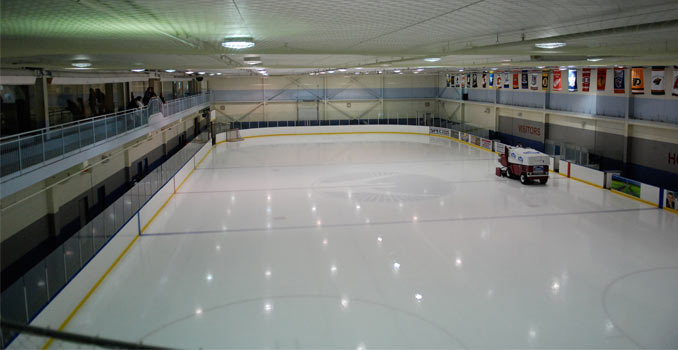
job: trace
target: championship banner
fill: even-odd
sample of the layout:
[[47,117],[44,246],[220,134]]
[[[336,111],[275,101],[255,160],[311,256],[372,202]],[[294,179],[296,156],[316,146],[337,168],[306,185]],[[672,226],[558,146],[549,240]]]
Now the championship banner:
[[451,81],[451,76],[452,75],[448,74],[446,76],[446,87],[450,87],[452,86]]
[[472,73],[472,86],[473,88],[477,88],[478,87],[477,80],[477,73],[473,72],[475,73]]
[[486,88],[487,78],[487,74],[488,73],[484,72],[482,74],[482,88]]
[[466,88],[466,75],[464,74],[462,74],[461,79],[461,87],[462,89]]
[[489,73],[489,88],[492,88],[493,87],[494,79],[494,73],[495,72],[491,71]]
[[528,72],[527,70],[523,70],[521,76],[521,88],[524,89],[528,89],[529,80],[528,79]]
[[[519,74],[518,72],[514,72],[513,75],[513,89],[518,89],[519,87]],[[675,73],[674,71],[674,75],[675,77]]]
[[644,69],[641,67],[633,67],[632,70],[632,93],[635,94],[643,94],[644,92],[644,81],[643,77],[644,73]]
[[606,85],[606,75],[607,69],[605,68],[597,68],[597,90],[600,91],[605,91]]
[[467,88],[470,88],[472,83],[471,80],[471,75],[472,74],[468,73],[466,75]]
[[542,71],[542,90],[544,91],[548,90],[549,82],[549,72],[547,71]]
[[625,72],[624,68],[614,68],[614,93],[625,93],[625,82],[624,84],[625,76]]
[[505,72],[504,75],[504,88],[510,88],[510,74],[509,72]]
[[562,71],[558,70],[554,70],[553,75],[553,90],[556,91],[561,91],[562,89],[562,81],[561,77]]
[[538,90],[538,73],[536,72],[531,72],[530,87],[531,90]]
[[652,66],[651,85],[651,95],[665,95],[664,80],[664,66]]
[[502,74],[501,72],[497,72],[496,75],[496,87],[497,89],[502,88]]
[[459,75],[454,75],[455,87],[460,87],[460,79]]
[[589,68],[583,68],[582,71],[582,91],[587,92],[588,92],[590,88],[591,76],[591,69]]
[[673,75],[673,81],[672,96],[678,96],[678,66],[674,66]]
[[568,91],[573,92],[577,91],[577,70],[575,69],[569,69],[568,72]]

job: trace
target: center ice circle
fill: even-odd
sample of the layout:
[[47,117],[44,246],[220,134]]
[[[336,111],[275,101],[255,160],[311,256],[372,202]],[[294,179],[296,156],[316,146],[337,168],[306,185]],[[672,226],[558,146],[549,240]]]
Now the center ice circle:
[[[333,197],[348,197],[363,202],[409,202],[434,199],[448,195],[454,188],[452,184],[435,177],[426,175],[384,171],[374,172],[351,173],[322,178],[313,184],[314,188],[324,189],[320,192]],[[351,190],[340,189],[344,185]]]

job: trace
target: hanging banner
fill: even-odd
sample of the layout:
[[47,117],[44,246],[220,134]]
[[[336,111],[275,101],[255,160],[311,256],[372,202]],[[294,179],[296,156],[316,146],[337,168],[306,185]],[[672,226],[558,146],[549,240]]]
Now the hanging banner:
[[635,94],[644,94],[644,81],[643,77],[644,73],[644,69],[641,67],[633,67],[632,70],[632,93]]
[[494,84],[494,75],[495,75],[493,71],[490,71],[489,74],[489,88],[493,88]]
[[470,88],[472,84],[471,79],[471,75],[472,74],[468,73],[466,75],[467,88]]
[[606,75],[607,69],[605,68],[597,68],[597,90],[600,91],[605,91],[606,85]]
[[464,74],[462,74],[461,79],[461,87],[462,89],[466,88],[466,75]]
[[665,95],[664,82],[664,78],[665,66],[652,66],[651,85],[651,95]]
[[549,84],[549,72],[547,71],[542,71],[542,90],[544,91],[548,90]]
[[488,73],[484,72],[482,74],[482,88],[486,88],[487,86],[487,74]]
[[501,72],[497,72],[496,75],[496,87],[497,89],[502,88],[502,74]]
[[510,88],[510,74],[509,72],[505,72],[504,75],[504,88]]
[[519,87],[519,74],[518,72],[514,72],[513,75],[513,89],[518,89]]
[[472,73],[472,86],[473,88],[477,88],[478,87],[477,78],[477,73],[473,72],[475,73]]
[[556,91],[561,91],[562,89],[562,81],[561,77],[562,71],[558,70],[554,70],[553,75],[553,90]]
[[530,83],[530,89],[533,90],[538,90],[538,73],[536,72],[531,72]]
[[573,92],[577,91],[577,70],[575,69],[569,69],[568,72],[568,91]]
[[625,72],[624,68],[614,68],[614,93],[625,93],[625,82],[624,84],[625,76]]
[[673,75],[673,81],[672,96],[678,96],[678,66],[674,66]]
[[591,76],[591,69],[589,68],[583,68],[582,71],[582,91],[587,92],[588,92],[590,88]]
[[458,75],[454,75],[455,87],[460,87],[460,76]]
[[446,87],[451,87],[451,76],[452,75],[448,74],[446,76]]
[[523,70],[521,76],[521,88],[524,89],[528,89],[529,87],[528,72],[527,70]]

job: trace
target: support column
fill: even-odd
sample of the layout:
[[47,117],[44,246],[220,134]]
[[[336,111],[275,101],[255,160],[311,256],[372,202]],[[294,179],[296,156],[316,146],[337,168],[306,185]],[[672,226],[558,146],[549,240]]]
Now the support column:
[[36,113],[36,127],[41,129],[40,122],[42,120],[44,124],[43,127],[49,129],[51,125],[50,126],[48,103],[48,96],[47,79],[44,75],[36,79],[35,87],[36,105],[35,111]]

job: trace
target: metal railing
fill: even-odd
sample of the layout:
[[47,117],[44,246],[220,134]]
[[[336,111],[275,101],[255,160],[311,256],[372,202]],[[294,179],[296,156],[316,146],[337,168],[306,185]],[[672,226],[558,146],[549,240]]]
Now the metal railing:
[[86,150],[101,142],[106,141],[132,130],[147,125],[150,116],[160,112],[166,117],[203,104],[210,103],[210,93],[209,92],[170,101],[164,104],[157,98],[150,101],[148,105],[143,107],[94,117],[0,138],[0,177],[4,177],[9,175],[18,176],[32,169]]
[[[0,298],[2,305],[0,315],[3,320],[24,325],[28,324],[67,284],[136,214],[157,191],[172,179],[175,175],[208,141],[208,131],[204,131],[197,138],[144,177],[129,190],[67,240],[29,270],[25,274],[2,291]],[[4,343],[0,348],[4,347],[16,336],[15,332],[3,330],[2,338]]]

